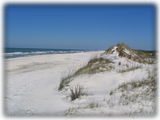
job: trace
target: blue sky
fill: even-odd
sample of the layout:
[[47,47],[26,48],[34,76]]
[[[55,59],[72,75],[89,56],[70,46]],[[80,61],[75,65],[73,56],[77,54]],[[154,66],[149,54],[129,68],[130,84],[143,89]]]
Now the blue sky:
[[155,6],[151,5],[7,5],[5,8],[5,17],[6,47],[32,48],[47,48],[78,49],[84,49],[97,50],[106,49],[118,43],[122,42],[133,48],[138,49],[152,50],[155,49],[155,19],[156,15]]

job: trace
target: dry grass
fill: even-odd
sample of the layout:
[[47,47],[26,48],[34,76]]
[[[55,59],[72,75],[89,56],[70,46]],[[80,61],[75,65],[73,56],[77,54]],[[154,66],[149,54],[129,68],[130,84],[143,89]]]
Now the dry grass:
[[[87,65],[81,68],[75,73],[76,75],[83,74],[94,74],[95,73],[107,71],[112,69],[112,67],[110,63],[112,63],[110,60],[102,58],[97,58],[90,60]],[[103,69],[100,69],[101,68]]]
[[76,100],[74,99],[81,98],[79,97],[87,94],[85,93],[83,88],[84,87],[82,87],[78,85],[72,88],[70,88],[70,93],[71,91],[70,95],[71,101]]
[[135,67],[131,68],[118,71],[119,72],[121,73],[133,71],[137,69],[142,68],[138,66],[139,67]]
[[62,90],[66,85],[67,87],[67,84],[71,81],[72,75],[68,75],[67,77],[62,78],[58,89],[59,91]]

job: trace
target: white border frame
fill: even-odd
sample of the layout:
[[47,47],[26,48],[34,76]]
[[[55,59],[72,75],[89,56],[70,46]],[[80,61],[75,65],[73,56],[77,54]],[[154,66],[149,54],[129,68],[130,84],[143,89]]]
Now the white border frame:
[[[0,103],[1,101],[0,108],[0,120],[13,119],[26,119],[27,117],[18,117],[20,118],[14,117],[7,117],[4,115],[3,106],[3,91],[4,79],[3,81],[4,73],[3,69],[4,65],[3,54],[4,36],[4,8],[5,4],[9,3],[22,4],[46,4],[50,3],[66,4],[101,4],[105,3],[112,4],[132,4],[130,3],[137,4],[144,4],[142,3],[155,4],[157,7],[157,21],[156,25],[157,25],[156,29],[157,34],[156,39],[157,37],[157,44],[156,46],[158,51],[160,50],[159,45],[159,30],[160,26],[158,22],[160,19],[160,13],[159,15],[160,7],[160,0],[22,0],[0,0],[0,67],[1,65],[0,74],[0,86],[1,84],[0,93]],[[44,119],[42,118],[49,119],[64,119],[64,120],[68,119],[72,119],[74,118],[60,117],[48,117],[50,118],[44,117],[28,117],[30,119]],[[158,100],[157,109],[157,114],[155,117],[147,118],[143,117],[137,119],[160,119],[159,111],[160,105]],[[119,119],[128,119],[128,117],[124,118],[124,117],[119,118],[115,117],[108,118],[110,117],[98,118],[88,118],[83,117],[82,119]],[[159,80],[158,83],[158,95],[157,100],[159,97],[160,92],[159,89]],[[81,119],[80,117],[76,117],[77,120]],[[160,68],[160,65],[158,61],[158,68]],[[160,55],[158,53],[158,60],[159,62],[159,57]],[[159,71],[157,72],[159,73]],[[157,75],[159,76],[159,74]]]

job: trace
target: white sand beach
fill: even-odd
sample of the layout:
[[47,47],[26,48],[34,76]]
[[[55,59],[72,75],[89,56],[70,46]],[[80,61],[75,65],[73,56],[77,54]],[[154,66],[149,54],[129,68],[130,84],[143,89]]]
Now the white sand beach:
[[5,111],[7,115],[18,115],[16,116],[23,115],[58,115],[64,115],[66,109],[68,109],[71,103],[65,100],[64,100],[63,96],[58,92],[58,88],[61,78],[65,76],[69,73],[72,73],[85,64],[95,55],[102,52],[83,52],[85,53],[63,54],[59,54],[41,55],[24,57],[8,59],[5,60],[6,64],[6,79],[5,77],[6,90],[5,97],[6,109]]
[[[136,62],[124,57],[119,57],[117,53],[102,55],[103,51],[94,51],[92,52],[86,52],[67,54],[59,54],[41,55],[6,59],[6,77],[5,82],[6,86],[5,91],[5,104],[6,108],[5,111],[7,115],[18,116],[36,116],[40,115],[45,116],[84,115],[134,115],[132,114],[146,115],[155,114],[155,99],[154,94],[155,86],[156,64],[150,64],[140,63]],[[85,73],[72,77],[73,78],[60,92],[58,90],[61,80],[69,75],[73,75],[78,70],[88,64],[88,62],[92,60],[96,61],[96,57],[98,61],[96,62],[90,67],[98,69],[99,71],[104,70],[103,72],[97,72],[93,74]],[[71,93],[70,88],[73,88],[78,85],[82,86],[86,95],[83,95],[73,101],[68,97]],[[110,60],[113,62],[105,64],[102,62]],[[96,68],[97,64],[100,67]]]

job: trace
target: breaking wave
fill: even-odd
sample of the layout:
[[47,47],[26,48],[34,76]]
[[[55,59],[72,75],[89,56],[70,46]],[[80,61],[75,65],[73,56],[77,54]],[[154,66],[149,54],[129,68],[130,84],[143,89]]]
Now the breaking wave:
[[13,52],[5,53],[5,58],[14,58],[19,57],[30,56],[37,55],[52,54],[62,54],[71,53],[84,52],[84,49],[83,51],[81,50],[53,50],[51,51],[36,51],[22,52]]

